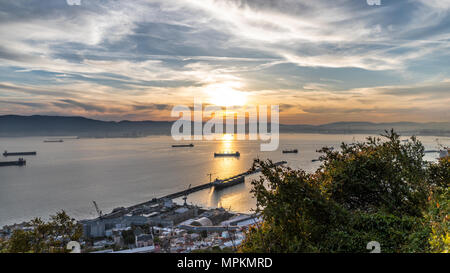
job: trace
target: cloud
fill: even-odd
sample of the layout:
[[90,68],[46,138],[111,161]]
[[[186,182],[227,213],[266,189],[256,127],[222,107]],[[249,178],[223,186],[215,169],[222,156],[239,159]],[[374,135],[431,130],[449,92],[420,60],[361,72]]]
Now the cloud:
[[[16,102],[27,102],[21,113],[44,111],[102,117],[106,119],[128,117],[139,119],[162,118],[173,104],[190,104],[195,96],[207,99],[208,90],[215,86],[231,86],[239,92],[247,92],[254,103],[278,103],[283,106],[283,115],[299,118],[299,115],[323,115],[313,120],[326,119],[326,108],[331,113],[339,112],[336,118],[356,118],[353,114],[360,113],[359,119],[396,119],[396,113],[435,106],[436,111],[442,112],[442,101],[448,101],[448,86],[444,82],[450,75],[444,64],[450,62],[450,15],[450,1],[432,0],[409,0],[387,1],[381,7],[368,6],[365,0],[308,1],[304,0],[201,0],[105,1],[83,0],[81,5],[70,6],[64,1],[16,1],[0,1],[0,22],[2,26],[0,30],[0,97]],[[430,112],[422,118],[430,120],[438,116]],[[9,106],[2,113],[16,110]]]
[[[61,102],[72,105],[79,107],[87,111],[105,112],[106,108],[105,107],[92,104],[88,103],[85,103],[69,99],[63,99],[65,100],[61,100]],[[61,106],[65,104],[59,104]]]
[[0,100],[0,104],[7,104],[18,105],[30,107],[37,108],[43,108],[48,106],[47,104],[34,102],[30,102],[12,101]]
[[136,110],[171,110],[174,106],[175,105],[167,104],[158,104],[153,103],[149,104],[143,104],[133,105],[133,108]]

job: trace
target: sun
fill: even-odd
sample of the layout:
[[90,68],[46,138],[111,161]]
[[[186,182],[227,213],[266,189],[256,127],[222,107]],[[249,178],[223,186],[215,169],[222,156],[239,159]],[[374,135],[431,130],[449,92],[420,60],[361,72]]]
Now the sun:
[[247,102],[247,96],[245,92],[239,91],[234,89],[236,84],[228,83],[222,83],[220,84],[209,85],[207,91],[206,91],[209,98],[209,102],[214,105],[226,107],[235,106],[244,106]]

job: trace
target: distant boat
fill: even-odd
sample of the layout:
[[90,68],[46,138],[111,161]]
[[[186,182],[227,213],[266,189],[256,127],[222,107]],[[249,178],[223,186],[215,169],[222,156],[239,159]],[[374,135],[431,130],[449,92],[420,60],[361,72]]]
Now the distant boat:
[[173,145],[171,146],[175,148],[184,147],[193,147],[195,146],[191,143],[192,144],[183,144]]
[[45,143],[60,143],[65,142],[61,139],[57,139],[59,140],[44,140]]
[[232,153],[228,152],[225,152],[221,153],[214,153],[214,157],[240,157],[240,153],[238,152]]
[[445,150],[440,150],[439,153],[439,157],[440,159],[445,158],[449,156],[450,149],[448,148],[443,149]]
[[22,166],[26,165],[26,160],[22,159],[24,158],[20,158],[16,161],[2,162],[0,162],[0,167],[9,166]]
[[449,148],[443,148],[445,149],[435,150],[425,150],[424,153],[439,153],[439,159],[444,158],[449,156],[450,150]]
[[3,156],[7,157],[8,156],[20,156],[31,155],[35,155],[38,153],[36,152],[11,152],[13,153],[9,152],[8,153],[5,149],[5,153],[4,151]]
[[298,153],[298,150],[296,149],[292,149],[294,150],[283,150],[282,152],[283,154],[290,153]]

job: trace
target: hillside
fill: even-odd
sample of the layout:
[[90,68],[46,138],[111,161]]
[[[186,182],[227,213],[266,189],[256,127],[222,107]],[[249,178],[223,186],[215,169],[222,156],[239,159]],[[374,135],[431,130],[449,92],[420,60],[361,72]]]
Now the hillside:
[[[0,137],[25,136],[69,136],[92,137],[137,137],[151,135],[170,135],[172,122],[160,121],[103,121],[79,117],[49,116],[29,116],[5,115],[0,117]],[[288,125],[280,124],[280,132],[285,133],[312,133],[335,134],[379,134],[384,132],[384,130],[393,128],[399,133],[403,135],[425,135],[450,136],[450,123],[418,123],[408,122],[386,123],[354,122],[340,122],[321,125]]]

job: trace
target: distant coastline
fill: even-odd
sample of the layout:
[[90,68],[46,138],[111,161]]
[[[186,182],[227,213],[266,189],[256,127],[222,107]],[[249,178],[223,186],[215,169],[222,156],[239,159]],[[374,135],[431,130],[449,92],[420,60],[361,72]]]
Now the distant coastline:
[[[4,115],[0,117],[0,137],[41,136],[78,136],[82,138],[94,138],[143,137],[153,135],[170,135],[172,124],[170,121],[128,121],[126,120],[117,122],[113,121],[104,121],[74,116],[51,116],[35,115],[31,116],[11,115]],[[397,132],[403,135],[444,136],[450,136],[450,122],[436,122],[424,123],[406,122],[384,123],[358,122],[338,122],[320,125],[294,125],[280,124],[280,133],[308,133],[331,134],[379,134],[392,128]]]

